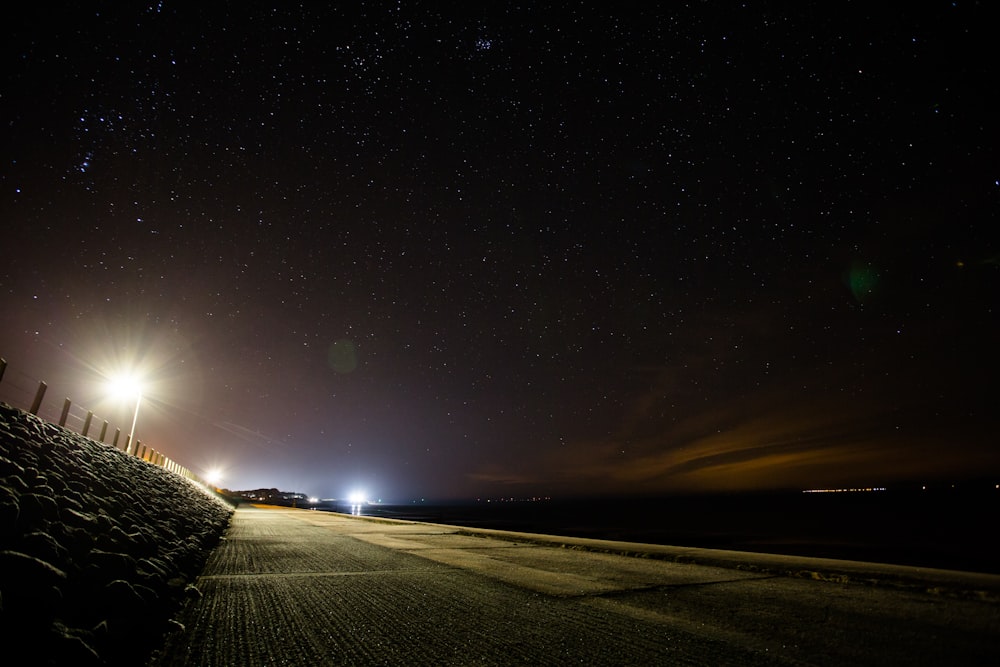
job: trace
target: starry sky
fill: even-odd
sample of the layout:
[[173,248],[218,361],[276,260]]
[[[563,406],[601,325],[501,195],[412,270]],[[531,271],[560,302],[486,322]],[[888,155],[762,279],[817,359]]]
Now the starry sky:
[[999,474],[1000,162],[993,21],[986,2],[910,2],[893,11],[869,2],[747,2],[656,4],[555,2],[189,3],[35,3],[5,16],[0,187],[0,353],[10,365],[0,395],[45,379],[56,414],[64,395],[128,430],[132,403],[107,397],[105,378],[132,369],[144,382],[136,437],[200,474],[218,466],[229,489],[273,487],[338,498],[354,487],[385,499],[660,493],[879,485]]

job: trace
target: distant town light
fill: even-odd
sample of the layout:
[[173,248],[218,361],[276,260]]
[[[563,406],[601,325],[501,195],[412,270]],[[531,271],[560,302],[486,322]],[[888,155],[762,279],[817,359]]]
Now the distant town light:
[[808,489],[803,491],[803,493],[837,493],[860,492],[871,492],[886,491],[886,487],[867,487],[865,488],[844,488],[822,489]]

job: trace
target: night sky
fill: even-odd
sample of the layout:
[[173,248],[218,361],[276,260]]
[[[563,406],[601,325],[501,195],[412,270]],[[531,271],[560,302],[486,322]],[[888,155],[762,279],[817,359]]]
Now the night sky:
[[864,2],[669,3],[641,10],[628,3],[301,3],[33,3],[5,16],[0,187],[0,353],[10,364],[4,384],[45,380],[56,413],[65,395],[129,430],[132,403],[106,398],[103,377],[133,367],[145,380],[136,436],[199,474],[220,465],[229,489],[271,487],[334,498],[358,487],[381,499],[553,496],[864,486],[1000,475],[1000,143],[995,19],[987,2],[901,3],[895,12]]

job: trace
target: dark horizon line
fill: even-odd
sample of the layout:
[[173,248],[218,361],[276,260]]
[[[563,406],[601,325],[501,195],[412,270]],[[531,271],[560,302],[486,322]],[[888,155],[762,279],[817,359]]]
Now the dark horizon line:
[[[896,493],[909,492],[971,492],[1000,491],[1000,475],[958,479],[953,481],[931,480],[898,482],[881,485],[863,485],[836,487],[810,488],[787,487],[766,489],[683,491],[667,491],[656,493],[615,493],[519,494],[426,496],[418,498],[392,498],[374,501],[368,500],[365,504],[412,506],[461,503],[466,504],[550,502],[571,501],[634,501],[700,497],[767,496],[822,494]],[[311,495],[296,491],[285,491],[271,487],[259,487],[254,489],[234,490],[222,488],[224,494],[239,495],[256,491],[275,489],[281,494],[309,499]],[[346,498],[319,498],[317,504],[353,504]]]

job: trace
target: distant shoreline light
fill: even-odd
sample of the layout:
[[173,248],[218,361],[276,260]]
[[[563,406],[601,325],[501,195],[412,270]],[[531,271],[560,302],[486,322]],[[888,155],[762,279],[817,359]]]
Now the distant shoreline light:
[[[535,502],[540,502],[553,500],[551,496],[534,496],[530,497],[510,497],[488,498],[484,499],[486,503],[512,503]],[[483,498],[477,498],[476,502],[482,502]]]
[[849,488],[827,489],[811,489],[803,490],[803,493],[834,493],[857,492],[871,492],[886,491],[886,487],[869,487],[867,488]]

